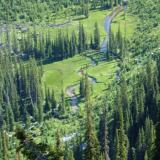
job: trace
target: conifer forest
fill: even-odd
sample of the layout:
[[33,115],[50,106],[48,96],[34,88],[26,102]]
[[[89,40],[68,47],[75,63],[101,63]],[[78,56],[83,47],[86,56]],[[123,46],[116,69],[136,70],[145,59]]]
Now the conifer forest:
[[160,0],[0,0],[0,160],[160,160]]

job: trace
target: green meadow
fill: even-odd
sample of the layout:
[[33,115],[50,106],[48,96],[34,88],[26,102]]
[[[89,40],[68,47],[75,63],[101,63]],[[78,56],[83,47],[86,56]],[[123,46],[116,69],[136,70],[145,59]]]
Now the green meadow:
[[80,77],[77,72],[80,68],[85,66],[89,64],[91,62],[83,56],[77,55],[72,58],[67,59],[60,62],[56,62],[51,64],[44,65],[44,72],[43,77],[42,79],[45,85],[50,88],[54,89],[56,93],[60,93],[61,91],[61,89],[65,89],[67,86],[75,84],[79,82],[80,78]]
[[[64,90],[69,86],[76,84],[78,84],[81,77],[78,73],[77,73],[79,69],[86,66],[87,65],[91,65],[91,60],[81,55],[77,55],[72,58],[58,62],[56,62],[49,64],[43,66],[44,72],[42,80],[43,80],[43,84],[50,88],[50,89],[54,89],[56,96],[60,94],[62,89]],[[102,93],[104,93],[103,92],[109,83],[110,84],[115,78],[115,73],[117,69],[117,64],[116,60],[110,61],[100,61],[99,58],[100,53],[99,52],[95,53],[88,54],[91,58],[95,58],[97,62],[96,66],[89,67],[87,71],[88,75],[93,77],[97,79],[97,83],[93,85],[95,94]],[[98,22],[99,27],[101,36],[101,42],[102,42],[106,35],[104,28],[104,24],[105,18],[112,10],[94,10],[90,12],[90,14],[89,18],[85,19],[82,17],[72,17],[71,24],[68,26],[61,29],[65,32],[67,29],[70,33],[74,30],[78,30],[78,28],[79,22],[83,23],[84,26],[88,34],[90,35],[93,33],[94,27],[95,22]],[[126,27],[126,35],[128,38],[132,36],[136,27],[136,24],[133,25],[133,21],[135,22],[136,17],[126,14],[124,20],[124,12],[122,12],[113,19],[111,27],[112,30],[115,34],[118,30],[119,25],[123,35],[125,35],[125,25]],[[53,35],[60,29],[56,28],[47,28],[49,29],[44,29],[43,32],[51,32]],[[78,87],[77,90],[77,95],[78,93]],[[42,30],[42,28],[39,29]]]

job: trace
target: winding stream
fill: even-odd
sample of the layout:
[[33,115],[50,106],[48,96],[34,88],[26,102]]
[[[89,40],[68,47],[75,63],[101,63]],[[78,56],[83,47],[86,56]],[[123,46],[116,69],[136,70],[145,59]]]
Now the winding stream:
[[100,52],[102,52],[106,53],[108,48],[109,43],[109,39],[110,29],[111,23],[113,19],[117,14],[123,10],[123,7],[121,6],[119,6],[115,8],[105,19],[104,26],[106,33],[106,37],[103,42],[101,47]]
[[[77,83],[77,84],[69,86],[66,88],[66,93],[70,98],[70,105],[73,111],[76,112],[78,109],[78,96],[77,96],[75,91],[78,86],[79,88],[79,83]],[[87,66],[87,69],[91,67],[93,67],[97,65],[96,61],[91,57],[87,56],[86,58],[90,60],[90,62],[91,62],[89,66]],[[88,74],[89,81],[93,84],[97,83],[97,79],[96,78],[89,75]],[[82,70],[81,69],[77,71],[77,74],[80,76],[84,75],[83,74]]]
[[[105,52],[106,54],[107,50],[107,47],[109,43],[109,35],[108,37],[110,30],[110,26],[113,19],[117,14],[123,10],[123,7],[121,6],[116,7],[106,18],[105,21],[104,26],[106,33],[106,37],[101,47],[100,52]],[[72,85],[67,87],[66,89],[66,93],[70,99],[70,105],[73,111],[76,112],[78,109],[78,96],[77,96],[75,91],[78,86],[79,88],[79,82],[78,84]],[[85,57],[88,58],[91,62],[91,63],[87,68],[87,69],[91,67],[93,67],[97,65],[97,62],[91,57],[89,56]],[[89,81],[93,84],[97,83],[97,79],[96,78],[89,75],[88,78],[89,76]],[[77,74],[80,76],[82,76],[83,72],[80,70],[82,69],[78,70]]]
[[75,92],[76,87],[80,86],[78,85],[80,84],[74,84],[76,85],[68,86],[66,89],[66,93],[70,98],[69,103],[70,101],[70,106],[72,107],[73,111],[76,111],[78,108],[78,98]]

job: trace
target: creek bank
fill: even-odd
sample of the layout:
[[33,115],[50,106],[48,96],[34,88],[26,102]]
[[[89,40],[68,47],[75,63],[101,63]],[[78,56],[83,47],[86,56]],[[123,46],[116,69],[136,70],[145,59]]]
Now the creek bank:
[[102,52],[106,53],[108,48],[109,43],[109,39],[110,29],[111,23],[114,17],[118,15],[117,14],[124,10],[123,6],[119,6],[117,7],[107,16],[106,16],[104,24],[104,26],[106,33],[106,37],[103,42],[101,47],[100,52]]

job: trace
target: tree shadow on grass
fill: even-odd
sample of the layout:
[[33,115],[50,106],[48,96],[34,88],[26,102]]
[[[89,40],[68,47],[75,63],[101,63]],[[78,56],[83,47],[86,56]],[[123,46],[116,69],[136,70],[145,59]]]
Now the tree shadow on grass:
[[78,18],[74,18],[73,21],[81,21],[79,20],[88,19],[85,17],[76,17]]
[[112,23],[114,23],[114,24],[119,22],[117,20],[113,20]]

